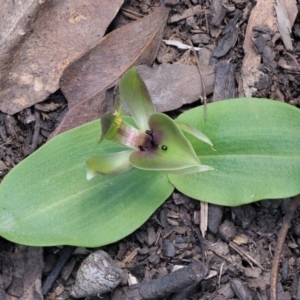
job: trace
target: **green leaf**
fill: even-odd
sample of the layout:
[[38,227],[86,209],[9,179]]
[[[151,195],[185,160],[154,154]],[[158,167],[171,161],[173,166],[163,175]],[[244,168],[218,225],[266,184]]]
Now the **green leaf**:
[[203,164],[211,166],[216,170],[207,172],[184,175],[169,175],[170,180],[178,190],[193,198],[216,204],[234,206],[248,203],[263,199],[273,199],[293,196],[300,193],[300,111],[296,108],[280,102],[271,100],[242,98],[223,101],[208,105],[208,118],[204,122],[203,115],[203,107],[190,110],[179,116],[178,120],[189,124],[204,132],[214,144],[215,152],[208,146],[191,136],[188,137]]
[[91,156],[103,153],[110,153],[120,151],[125,149],[116,144],[108,141],[103,141],[101,146],[97,145],[100,128],[98,120],[62,134],[54,138],[18,165],[5,177],[0,186],[0,235],[7,239],[17,243],[36,246],[65,245],[72,245],[90,247],[100,246],[114,242],[129,234],[142,225],[173,191],[173,187],[169,182],[167,176],[160,173],[135,169],[119,175],[100,175],[88,181],[86,179],[85,160]]
[[140,130],[144,131],[149,129],[148,122],[149,119],[152,114],[155,113],[155,109],[148,91],[147,87],[138,73],[135,67],[133,67],[127,71],[121,79],[119,83],[119,87],[120,95],[121,99],[125,102],[129,109],[132,116]]

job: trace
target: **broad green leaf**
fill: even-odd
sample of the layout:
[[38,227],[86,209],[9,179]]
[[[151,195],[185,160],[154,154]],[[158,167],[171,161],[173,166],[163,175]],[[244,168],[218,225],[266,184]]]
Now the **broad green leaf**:
[[214,152],[211,147],[200,142],[192,136],[188,136],[202,164],[212,166],[215,170],[207,172],[184,175],[169,175],[170,180],[178,190],[193,198],[216,204],[234,206],[248,203],[263,199],[270,199],[287,197],[296,195],[300,193],[300,110],[287,104],[272,100],[243,98],[223,101],[208,105],[208,118],[204,122],[203,115],[203,108],[196,108],[188,111],[179,116],[178,120],[186,123],[197,128],[210,138],[214,145]]
[[155,111],[155,109],[148,91],[147,87],[138,73],[134,66],[127,71],[121,79],[119,84],[120,98],[125,102],[129,109],[131,114],[137,125],[139,129],[143,131],[148,130],[148,121],[150,117]]
[[0,186],[0,235],[9,240],[22,244],[38,246],[61,245],[59,244],[91,247],[100,246],[114,242],[129,234],[142,225],[173,191],[173,187],[169,182],[167,176],[160,173],[135,169],[118,175],[100,175],[87,182],[85,163],[86,159],[96,154],[117,152],[125,149],[118,145],[107,141],[97,144],[100,130],[99,120],[87,124],[62,134],[54,138],[18,165],[5,177]]

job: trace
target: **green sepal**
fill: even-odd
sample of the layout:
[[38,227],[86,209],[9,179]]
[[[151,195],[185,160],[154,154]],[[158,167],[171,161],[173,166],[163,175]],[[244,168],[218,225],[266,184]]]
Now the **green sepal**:
[[119,174],[125,172],[129,170],[133,167],[129,162],[129,158],[132,153],[132,150],[127,150],[114,153],[96,155],[87,159],[86,164],[87,171],[86,175],[87,181],[99,174],[104,174],[108,175]]
[[148,121],[151,115],[155,112],[155,108],[153,104],[148,90],[145,84],[140,76],[137,71],[135,66],[127,71],[121,79],[119,83],[119,87],[120,95],[121,99],[125,102],[129,110],[139,129],[143,131],[149,129],[148,125]]
[[206,143],[212,147],[213,147],[213,144],[209,138],[203,133],[199,130],[192,126],[184,122],[182,122],[175,120],[175,122],[181,130],[192,135],[198,139]]
[[212,167],[207,165],[199,164],[200,165],[192,166],[185,168],[177,170],[169,170],[166,172],[165,173],[169,174],[184,175],[189,174],[203,172],[216,170]]
[[118,95],[115,100],[115,104],[113,110],[103,115],[100,121],[101,121],[101,135],[99,143],[101,143],[104,139],[111,140],[115,138],[117,134],[118,129],[120,126],[122,122],[122,118],[125,112],[124,111],[121,107],[120,104],[120,99]]

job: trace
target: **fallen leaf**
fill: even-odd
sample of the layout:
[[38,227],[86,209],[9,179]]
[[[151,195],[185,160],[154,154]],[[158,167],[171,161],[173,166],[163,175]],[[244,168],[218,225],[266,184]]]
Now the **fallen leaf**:
[[[201,80],[197,67],[188,65],[178,64],[162,64],[153,68],[143,65],[137,67],[138,72],[144,81],[148,89],[157,111],[163,112],[164,111],[170,111],[178,108],[185,104],[188,104],[199,100],[199,96],[203,95]],[[200,66],[204,80],[205,89],[207,95],[212,94],[215,77],[214,66]]]
[[63,1],[4,1],[4,5],[1,9],[0,27],[1,31],[0,50],[0,110],[11,115],[42,100],[58,89],[59,79],[65,67],[94,46],[104,34],[108,26],[120,8],[124,0],[117,0],[112,2],[108,0],[67,0]]
[[288,1],[281,0],[277,0],[277,5],[275,5],[275,7],[277,18],[277,25],[286,49],[292,51],[293,49],[292,43],[291,36],[290,36],[293,24],[297,15],[297,11],[298,11],[296,3],[296,1],[292,0],[286,0]]
[[276,19],[274,15],[274,4],[272,1],[258,0],[251,12],[249,19],[245,36],[243,48],[245,53],[244,60],[243,58],[242,72],[243,90],[246,97],[251,97],[254,92],[256,92],[255,83],[259,81],[259,77],[263,74],[259,69],[261,62],[261,57],[254,49],[252,40],[253,34],[253,26],[267,26],[270,30],[277,31],[276,23]]
[[287,11],[288,18],[290,22],[291,26],[293,26],[295,21],[298,14],[298,8],[297,10],[296,0],[285,0],[285,4]]
[[103,38],[98,45],[65,69],[60,82],[61,89],[68,101],[69,106],[69,110],[63,121],[51,136],[52,137],[59,133],[98,118],[101,112],[104,108],[104,94],[107,89],[115,84],[128,68],[134,65],[145,64],[151,64],[155,58],[161,41],[164,27],[169,9],[163,5],[146,17],[115,30]]

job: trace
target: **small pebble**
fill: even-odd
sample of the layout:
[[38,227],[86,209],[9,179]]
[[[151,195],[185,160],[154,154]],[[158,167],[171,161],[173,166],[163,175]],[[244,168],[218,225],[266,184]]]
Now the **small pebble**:
[[233,223],[227,220],[223,222],[219,228],[219,232],[222,237],[227,241],[231,241],[235,236],[237,231]]

